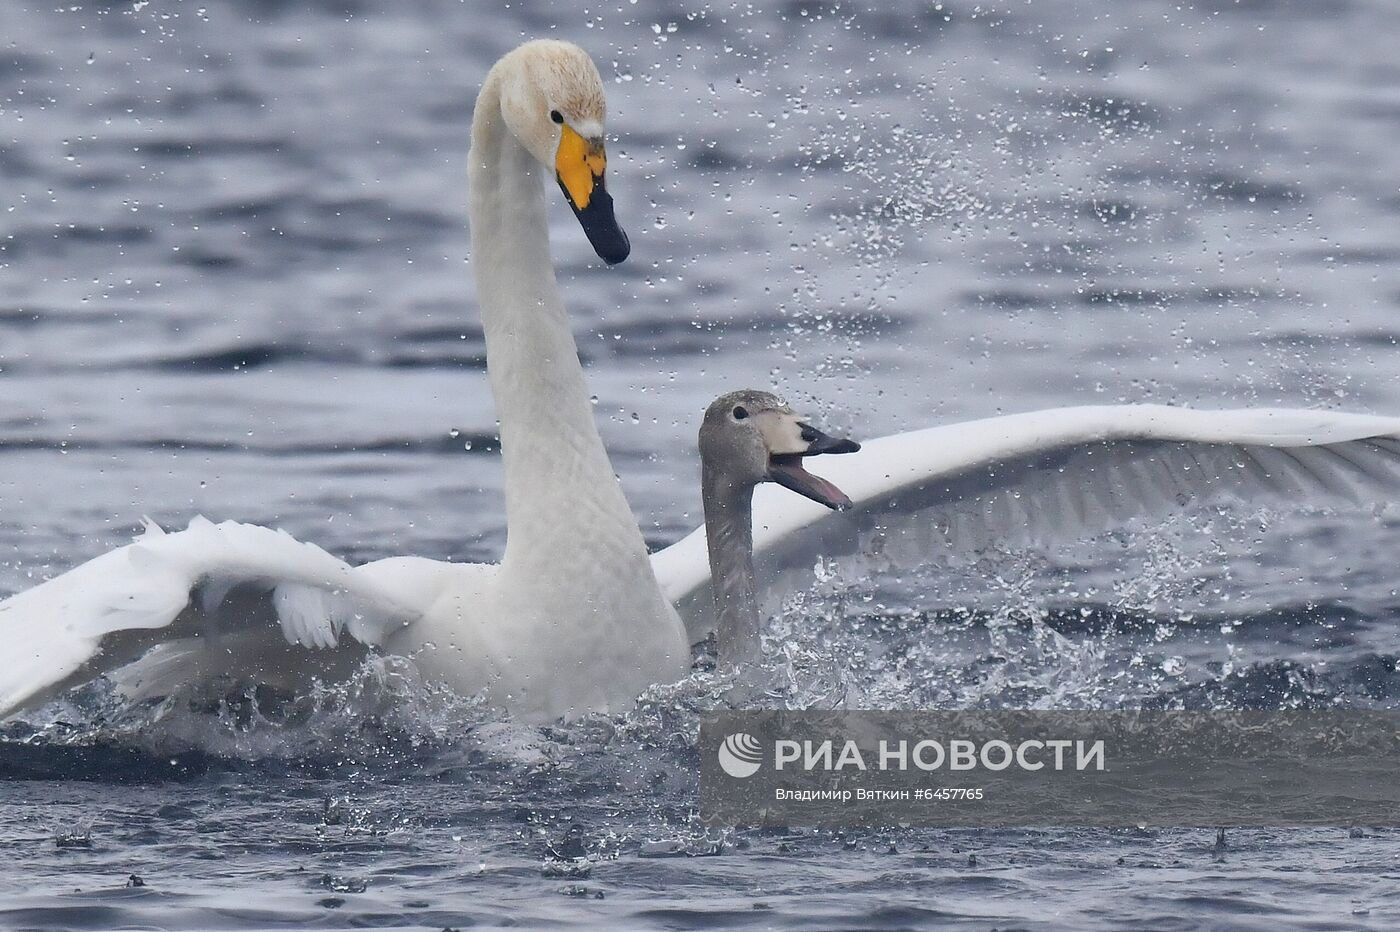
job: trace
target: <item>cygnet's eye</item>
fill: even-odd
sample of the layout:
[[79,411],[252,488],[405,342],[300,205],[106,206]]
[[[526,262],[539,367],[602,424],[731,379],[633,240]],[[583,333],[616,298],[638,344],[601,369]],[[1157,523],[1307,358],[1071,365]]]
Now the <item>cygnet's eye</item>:
[[563,124],[564,118],[562,114],[557,110],[551,110],[550,115],[551,120],[556,124]]
[[741,406],[737,406],[732,410],[732,415],[735,420],[741,420],[746,419],[749,415],[749,413],[745,407]]

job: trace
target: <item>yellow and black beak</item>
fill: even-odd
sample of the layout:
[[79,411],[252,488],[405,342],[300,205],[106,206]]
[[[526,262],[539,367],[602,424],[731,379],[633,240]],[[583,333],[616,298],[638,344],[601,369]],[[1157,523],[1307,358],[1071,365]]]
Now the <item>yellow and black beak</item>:
[[630,254],[630,241],[615,219],[612,199],[605,189],[604,180],[606,158],[602,138],[585,139],[566,124],[561,127],[561,137],[556,156],[556,175],[558,182],[596,253],[610,265],[622,262]]

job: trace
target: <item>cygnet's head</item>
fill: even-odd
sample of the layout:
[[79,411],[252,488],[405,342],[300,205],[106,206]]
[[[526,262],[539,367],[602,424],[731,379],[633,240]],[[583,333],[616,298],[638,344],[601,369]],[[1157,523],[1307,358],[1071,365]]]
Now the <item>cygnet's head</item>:
[[830,508],[839,510],[851,506],[851,500],[832,483],[806,471],[801,461],[807,456],[857,452],[861,446],[854,441],[830,437],[806,423],[783,401],[771,393],[754,390],[742,390],[725,394],[710,405],[706,412],[699,435],[701,458],[706,470],[719,477],[722,483],[746,493],[761,482],[772,481]]
[[503,57],[494,68],[500,83],[500,107],[505,123],[517,141],[547,169],[552,171],[597,254],[611,265],[623,261],[630,252],[630,242],[614,216],[612,200],[604,185],[606,162],[604,143],[606,107],[602,79],[589,54],[574,44],[556,40],[535,40],[521,45]]

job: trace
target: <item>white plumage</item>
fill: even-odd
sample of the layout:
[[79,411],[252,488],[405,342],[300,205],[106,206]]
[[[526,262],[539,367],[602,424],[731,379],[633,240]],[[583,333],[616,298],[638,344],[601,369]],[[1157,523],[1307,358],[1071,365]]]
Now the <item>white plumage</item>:
[[[279,607],[299,601],[290,593],[315,591],[337,610],[318,616],[294,609],[281,616],[281,631],[269,630],[265,636],[304,646],[334,646],[347,623],[363,643],[378,643],[395,627],[416,619],[422,613],[379,587],[362,585],[350,566],[313,545],[300,542],[283,532],[234,522],[216,524],[197,517],[186,530],[169,535],[151,523],[136,542],[98,557],[61,576],[0,602],[0,629],[10,646],[0,676],[0,714],[47,695],[84,671],[95,658],[104,657],[109,668],[135,659],[151,645],[153,637],[170,640],[194,636],[196,619],[216,616],[227,594],[238,585],[279,590]],[[243,619],[251,626],[268,620],[264,617]],[[201,610],[185,614],[195,598]],[[173,627],[183,613],[190,624]]]

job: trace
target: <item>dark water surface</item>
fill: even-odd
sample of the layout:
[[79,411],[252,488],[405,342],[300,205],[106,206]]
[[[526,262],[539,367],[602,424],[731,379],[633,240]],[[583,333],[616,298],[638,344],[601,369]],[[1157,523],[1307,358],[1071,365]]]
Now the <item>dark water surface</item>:
[[[474,90],[494,58],[525,37],[556,35],[588,47],[609,84],[614,196],[635,248],[626,265],[602,269],[562,203],[553,205],[555,253],[607,443],[649,540],[666,544],[698,523],[697,416],[722,389],[771,385],[861,437],[1041,406],[1150,400],[1212,407],[1277,404],[1400,413],[1400,7],[1386,0],[1071,0],[677,5],[653,0],[592,5],[315,2],[12,3],[0,15],[0,594],[14,591],[128,540],[143,515],[180,527],[194,514],[274,524],[356,561],[398,553],[494,560],[504,539],[500,472],[467,256],[465,150]],[[120,711],[95,687],[5,728],[0,758],[0,927],[100,929],[384,926],[815,927],[1393,928],[1400,920],[1400,844],[1385,828],[1233,831],[1222,854],[1211,830],[706,834],[695,819],[696,723],[725,685],[704,674],[654,688],[634,714],[545,729],[495,722],[468,701],[427,691],[393,661],[374,661],[351,683],[287,711],[253,698],[198,715],[185,704]],[[915,577],[826,584],[772,623],[792,703],[827,707],[1394,706],[1400,703],[1396,512],[1196,515],[1056,550],[950,559]],[[589,856],[586,876],[563,876],[548,847]]]

